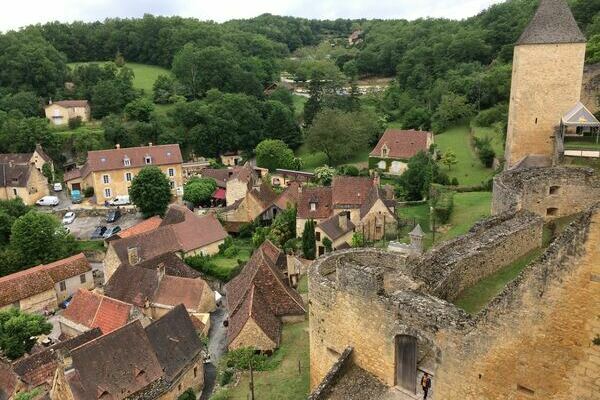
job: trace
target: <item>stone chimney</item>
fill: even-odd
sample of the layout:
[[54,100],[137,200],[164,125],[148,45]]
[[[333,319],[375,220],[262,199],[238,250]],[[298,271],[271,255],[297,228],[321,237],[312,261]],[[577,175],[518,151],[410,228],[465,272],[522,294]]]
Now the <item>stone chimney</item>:
[[136,265],[140,261],[139,259],[138,248],[136,247],[131,247],[127,249],[128,260],[130,265]]
[[148,144],[148,147],[152,147],[153,145],[152,141],[151,143],[150,141]]
[[339,222],[339,226],[342,231],[347,231],[348,227],[348,217],[346,212],[342,212],[344,213],[339,214],[338,218]]
[[165,275],[165,267],[164,263],[159,263],[156,269],[158,280],[160,283]]
[[115,146],[116,149],[120,149],[120,145],[118,142]]

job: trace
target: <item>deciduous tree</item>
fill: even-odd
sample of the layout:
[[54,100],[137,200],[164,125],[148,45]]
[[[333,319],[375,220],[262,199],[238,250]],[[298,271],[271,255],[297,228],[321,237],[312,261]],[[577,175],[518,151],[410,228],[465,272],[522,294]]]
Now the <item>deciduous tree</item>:
[[169,181],[164,173],[157,167],[151,167],[144,167],[134,178],[129,192],[131,200],[140,210],[145,219],[156,215],[164,216],[172,196]]

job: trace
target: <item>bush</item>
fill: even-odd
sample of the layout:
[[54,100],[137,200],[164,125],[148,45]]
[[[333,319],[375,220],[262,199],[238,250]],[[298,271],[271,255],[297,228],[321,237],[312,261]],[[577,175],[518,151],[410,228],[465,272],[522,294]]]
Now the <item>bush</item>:
[[196,395],[193,389],[192,388],[188,388],[179,396],[177,400],[196,400]]
[[359,176],[359,170],[356,166],[352,165],[343,165],[339,167],[338,168],[338,175],[355,176]]
[[79,128],[82,124],[82,118],[79,116],[75,116],[77,117],[70,118],[68,121],[68,125],[70,129],[75,129]]
[[477,116],[473,119],[473,123],[477,126],[484,127],[491,127],[494,123],[499,122],[504,122],[507,118],[508,109],[506,104],[499,104],[487,110],[480,111]]
[[228,368],[220,372],[219,377],[219,385],[224,386],[230,383],[234,373],[234,369]]
[[455,176],[453,179],[452,177],[451,184],[453,186],[459,186],[459,182],[457,178]]
[[485,167],[490,168],[493,166],[494,159],[496,155],[491,145],[491,139],[488,137],[481,138],[474,137],[474,144],[477,150],[479,158],[482,163]]
[[94,195],[94,188],[93,186],[89,186],[84,189],[83,192],[84,197],[93,197]]
[[254,232],[255,228],[255,224],[253,223],[246,223],[248,224],[244,224],[240,227],[239,236],[241,238],[251,238]]
[[219,254],[224,254],[225,250],[226,250],[233,245],[233,239],[229,236],[227,237],[226,237],[223,243],[218,246],[219,250]]
[[273,369],[276,365],[272,362],[270,362],[270,358],[264,354],[256,354],[255,349],[251,347],[245,347],[229,351],[223,358],[223,363],[227,369],[244,370],[249,370],[250,365],[250,361],[252,361],[252,366],[254,371],[264,371]]
[[233,245],[224,250],[223,255],[226,257],[231,258],[236,256],[239,254],[240,250],[237,246]]
[[439,223],[444,224],[448,223],[450,219],[453,209],[453,203],[454,191],[449,190],[439,185],[432,185],[430,193],[431,205],[433,209],[434,216]]

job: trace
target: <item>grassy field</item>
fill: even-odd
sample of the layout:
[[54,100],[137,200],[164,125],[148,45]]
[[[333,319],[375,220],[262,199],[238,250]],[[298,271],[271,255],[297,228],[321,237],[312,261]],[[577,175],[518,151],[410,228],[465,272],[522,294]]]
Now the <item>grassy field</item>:
[[443,152],[450,150],[456,154],[458,163],[449,170],[446,166],[442,168],[448,174],[450,178],[457,178],[460,185],[472,186],[481,184],[491,178],[494,170],[486,168],[482,165],[470,143],[469,132],[469,128],[465,127],[457,127],[435,136],[435,142],[440,150]]
[[103,252],[106,250],[104,246],[104,242],[101,240],[78,240],[76,241],[77,245],[77,250],[78,252],[89,251],[99,251]]
[[211,258],[211,262],[212,262],[219,268],[224,270],[229,271],[233,269],[238,266],[237,260],[240,259],[243,261],[247,261],[250,257],[252,253],[252,244],[250,239],[242,239],[234,238],[234,245],[238,247],[240,251],[237,256],[231,257],[226,257],[223,255],[217,255]]
[[[465,233],[470,229],[475,222],[490,215],[492,194],[489,192],[470,192],[466,193],[456,193],[454,197],[454,209],[449,222],[446,226],[436,228],[436,243],[450,239]],[[430,224],[430,218],[429,203],[399,208],[397,214],[410,225],[403,228],[400,233],[400,240],[408,240],[408,233],[412,228],[414,223],[420,224],[425,234],[424,243],[426,249],[433,245],[433,236]]]
[[304,107],[309,98],[306,97],[297,95],[293,95],[293,103],[295,111],[295,116],[298,118],[302,116],[304,111]]
[[503,136],[497,132],[492,128],[486,127],[481,127],[473,126],[474,136],[480,138],[489,137],[491,140],[491,145],[498,158],[504,158],[504,152],[505,140]]
[[[162,67],[144,64],[134,63],[126,63],[125,66],[133,70],[134,74],[133,84],[134,88],[143,90],[146,95],[150,96],[152,93],[152,88],[154,83],[160,74],[170,75],[170,71]],[[68,65],[72,67],[87,63],[69,63]],[[98,62],[94,62],[100,64],[105,63],[103,60]],[[94,63],[93,61],[88,63]]]
[[[308,320],[304,322],[284,325],[283,329],[281,346],[273,357],[281,357],[282,361],[278,367],[271,371],[254,373],[255,398],[262,400],[305,400],[309,392],[309,353]],[[237,386],[229,389],[225,398],[232,400],[247,400],[249,392],[249,373],[244,372]]]

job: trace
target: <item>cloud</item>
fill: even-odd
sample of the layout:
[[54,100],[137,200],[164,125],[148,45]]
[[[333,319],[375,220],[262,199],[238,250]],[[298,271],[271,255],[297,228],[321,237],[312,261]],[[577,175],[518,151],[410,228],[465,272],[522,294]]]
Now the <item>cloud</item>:
[[0,30],[16,29],[26,25],[58,20],[64,22],[77,20],[94,21],[112,17],[140,17],[146,13],[157,15],[178,15],[206,20],[224,21],[235,18],[249,18],[265,13],[323,19],[348,18],[394,18],[413,19],[423,17],[441,17],[459,19],[471,16],[501,0],[381,0],[376,2],[371,0],[217,0],[108,0],[18,0],[4,4],[0,17]]

